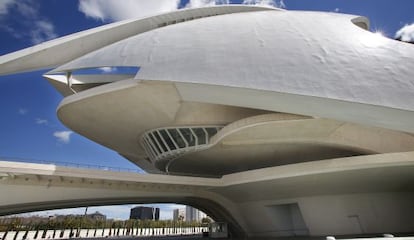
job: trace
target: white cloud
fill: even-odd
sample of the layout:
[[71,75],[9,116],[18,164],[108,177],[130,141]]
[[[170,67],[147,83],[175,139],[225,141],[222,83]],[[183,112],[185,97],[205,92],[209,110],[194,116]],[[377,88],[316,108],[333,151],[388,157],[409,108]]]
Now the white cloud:
[[409,25],[406,25],[397,31],[395,35],[395,38],[401,40],[401,41],[410,42],[414,42],[414,23],[413,23]]
[[[138,18],[176,10],[180,7],[180,0],[159,0],[155,1],[141,0],[125,0],[121,1],[117,0],[79,0],[78,9],[81,12],[87,17],[102,21],[118,21],[133,18]],[[226,4],[231,4],[232,0],[189,0],[185,7],[188,8],[193,8]],[[243,4],[257,5],[279,7],[285,8],[284,0],[244,0]]]
[[[30,39],[32,43],[37,44],[44,41],[52,39],[57,37],[54,27],[53,23],[48,20],[40,15],[39,10],[39,2],[32,0],[0,0],[0,13],[3,17],[0,23],[0,28],[7,32],[14,37],[18,39]],[[12,18],[14,19],[18,18],[20,20],[18,22],[10,23]],[[12,14],[9,10],[13,10]]]
[[100,67],[102,68],[98,68],[103,72],[106,73],[110,73],[115,71],[118,69],[115,67]]
[[41,124],[48,125],[48,120],[39,118],[37,118],[36,119],[35,118],[36,124],[43,125]]
[[276,7],[282,8],[286,8],[286,5],[283,0],[281,0],[277,3],[275,2],[278,6]]
[[33,19],[38,18],[38,3],[34,2],[31,0],[16,0],[14,1],[16,9],[16,10],[24,17]]
[[118,21],[131,18],[136,18],[158,14],[159,13],[172,11],[178,9],[180,0],[159,0],[155,1],[141,0],[125,0],[121,1],[117,0],[79,0],[78,9],[88,17],[103,21]]
[[59,140],[57,141],[59,141],[63,143],[69,143],[70,141],[70,137],[73,132],[71,131],[57,131],[52,134]]
[[2,15],[7,14],[10,7],[14,4],[14,0],[1,0],[0,3],[0,15]]
[[53,39],[59,36],[55,33],[54,26],[51,22],[43,20],[38,20],[40,21],[35,21],[34,24],[35,28],[30,32],[32,41],[32,43],[37,44],[47,40]]
[[190,0],[186,6],[188,8],[195,8],[209,6],[219,5],[226,4],[230,4],[230,1],[228,0]]
[[284,1],[282,0],[277,1],[275,0],[243,0],[243,4],[253,5],[266,6],[270,6],[275,7],[284,8],[286,7]]
[[18,108],[18,112],[20,115],[24,115],[27,114],[28,110],[24,108],[20,108],[19,110]]
[[341,10],[338,8],[336,8],[335,7],[334,12],[339,12]]

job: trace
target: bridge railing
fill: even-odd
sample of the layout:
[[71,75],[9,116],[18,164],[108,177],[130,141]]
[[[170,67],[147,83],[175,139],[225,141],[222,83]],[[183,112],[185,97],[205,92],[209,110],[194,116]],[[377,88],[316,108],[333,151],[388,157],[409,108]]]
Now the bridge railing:
[[16,231],[0,232],[0,240],[31,240],[52,239],[87,238],[105,238],[109,237],[136,236],[167,236],[190,235],[197,235],[208,231],[208,227],[183,227],[171,228],[165,227],[163,228],[116,228],[94,229],[63,229],[20,231]]
[[117,172],[131,172],[144,174],[147,173],[143,170],[139,168],[134,169],[119,167],[107,166],[90,164],[80,163],[67,162],[59,161],[44,160],[32,159],[22,158],[4,157],[0,156],[0,161],[8,161],[26,163],[48,164],[56,165],[57,166],[68,167],[84,169],[92,169],[108,171]]

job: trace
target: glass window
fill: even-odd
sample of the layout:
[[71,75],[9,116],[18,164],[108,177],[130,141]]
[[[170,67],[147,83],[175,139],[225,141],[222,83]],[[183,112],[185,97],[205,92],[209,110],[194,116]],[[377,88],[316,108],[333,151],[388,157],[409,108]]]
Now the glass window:
[[163,152],[167,152],[168,150],[168,149],[165,145],[162,139],[161,140],[161,136],[157,133],[159,132],[153,131],[152,134],[154,135],[157,140],[157,141],[161,147],[163,151]]
[[206,139],[206,135],[203,129],[201,128],[192,128],[193,131],[197,137],[198,141],[198,144],[207,144]]
[[183,128],[179,129],[179,130],[187,142],[189,146],[195,146],[195,138],[191,132],[189,128]]
[[150,141],[151,145],[155,148],[157,153],[159,154],[163,153],[162,152],[157,143],[155,139],[151,133],[146,134],[149,136]]
[[169,132],[175,142],[178,146],[180,148],[184,148],[186,145],[184,141],[181,137],[178,131],[176,130],[178,129],[168,129],[167,131]]
[[162,129],[163,130],[159,130],[160,133],[162,137],[167,144],[170,150],[175,150],[176,148],[176,147],[173,142],[169,135],[168,134],[166,130]]
[[210,138],[216,134],[217,133],[217,129],[214,127],[208,127],[210,128],[206,128],[207,133],[208,131],[209,138]]

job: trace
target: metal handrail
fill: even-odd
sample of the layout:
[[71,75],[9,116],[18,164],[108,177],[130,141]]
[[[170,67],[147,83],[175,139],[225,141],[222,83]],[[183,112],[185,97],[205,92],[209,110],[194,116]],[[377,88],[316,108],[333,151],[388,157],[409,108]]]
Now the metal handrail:
[[[209,139],[214,136],[209,136],[209,133],[205,130],[208,128],[214,128],[218,131],[224,126],[218,126],[216,125],[212,126],[186,126],[168,127],[153,129],[145,132],[141,137],[141,145],[144,149],[153,163],[159,160],[171,160],[180,156],[187,153],[206,148],[210,145]],[[181,147],[177,144],[176,140],[169,132],[170,128],[176,130],[182,140],[185,144],[185,147]],[[194,132],[193,128],[201,128],[205,135],[205,143],[201,144],[197,141],[199,136]],[[182,133],[181,129],[188,129],[190,133],[195,140],[195,144],[190,146],[190,144]],[[166,131],[169,139],[175,147],[175,149],[171,149],[168,145],[166,141],[160,132],[160,130]],[[155,137],[154,132],[157,132],[158,136],[160,137],[161,141],[160,141]],[[166,152],[161,145],[165,145],[167,149]],[[152,147],[158,146],[158,149],[151,149],[151,145]],[[159,149],[161,152],[156,151]]]
[[124,168],[120,167],[115,167],[99,165],[89,164],[80,163],[66,162],[58,161],[46,160],[32,159],[24,158],[8,157],[0,156],[0,161],[8,161],[26,163],[50,164],[58,166],[67,167],[69,167],[83,169],[93,169],[106,171],[115,172],[129,172],[142,173],[146,173],[145,171],[137,167],[137,169]]

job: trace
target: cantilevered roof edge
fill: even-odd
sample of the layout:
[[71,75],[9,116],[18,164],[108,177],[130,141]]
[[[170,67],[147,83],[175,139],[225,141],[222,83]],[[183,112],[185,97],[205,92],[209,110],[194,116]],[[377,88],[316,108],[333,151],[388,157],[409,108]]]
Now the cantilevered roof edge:
[[75,59],[88,53],[106,46],[129,37],[171,24],[212,16],[244,12],[259,11],[276,10],[281,11],[281,9],[259,6],[235,5],[221,5],[201,8],[185,9],[143,18],[126,20],[109,24],[95,28],[68,35],[8,54],[0,56],[0,75],[3,75],[15,73],[55,67]]

